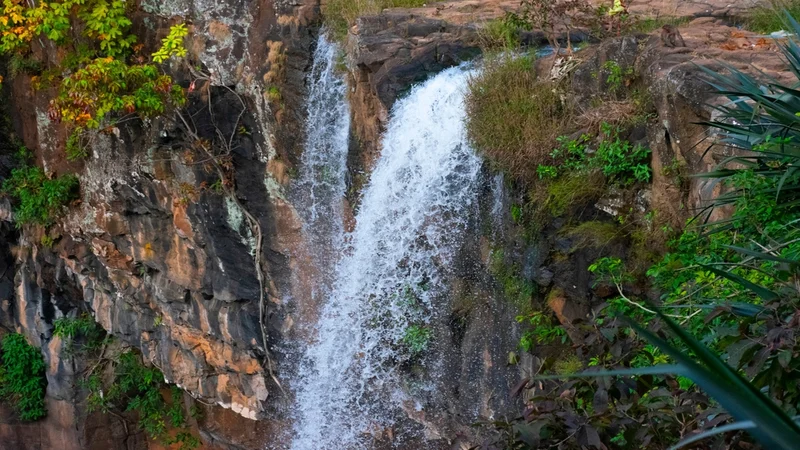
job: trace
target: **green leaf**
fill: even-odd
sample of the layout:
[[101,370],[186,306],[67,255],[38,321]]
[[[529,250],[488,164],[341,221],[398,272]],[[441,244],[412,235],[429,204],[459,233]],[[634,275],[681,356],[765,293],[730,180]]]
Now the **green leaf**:
[[701,267],[714,273],[719,276],[726,278],[752,291],[764,300],[767,301],[775,300],[779,296],[768,289],[751,282],[737,275],[727,271],[723,271],[709,265],[701,265]]

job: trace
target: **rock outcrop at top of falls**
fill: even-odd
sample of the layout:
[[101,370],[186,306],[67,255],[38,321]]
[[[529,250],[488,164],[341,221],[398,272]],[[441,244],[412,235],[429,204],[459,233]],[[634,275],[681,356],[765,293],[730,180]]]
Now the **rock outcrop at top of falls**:
[[[158,448],[139,430],[100,413],[89,414],[79,400],[79,375],[61,339],[53,336],[53,321],[77,310],[88,310],[105,330],[136,350],[196,400],[205,413],[194,424],[208,449],[261,449],[288,430],[281,347],[299,319],[286,299],[308,294],[310,281],[294,278],[305,261],[297,249],[303,244],[302,219],[289,193],[305,144],[306,81],[321,22],[319,1],[142,0],[132,18],[141,42],[154,50],[176,16],[192,22],[189,57],[212,75],[209,80],[192,86],[188,108],[195,108],[198,135],[212,140],[218,131],[237,140],[230,152],[237,202],[209,188],[219,179],[200,161],[191,160],[173,149],[183,137],[167,119],[125,124],[99,136],[86,160],[69,161],[64,157],[65,127],[48,116],[48,96],[31,88],[31,76],[22,73],[4,82],[2,112],[13,122],[2,139],[20,138],[48,174],[78,173],[82,195],[48,234],[56,237],[53,246],[41,246],[42,230],[34,227],[13,228],[10,203],[0,198],[0,328],[20,332],[43,352],[47,366],[47,419],[22,425],[0,404],[0,449],[61,449]],[[725,25],[726,15],[740,14],[746,1],[684,2],[676,14],[696,18],[681,30],[688,48],[664,49],[652,35],[615,38],[586,51],[571,83],[579,98],[589,99],[603,88],[593,74],[609,59],[629,61],[648,86],[659,116],[639,136],[653,151],[654,183],[647,197],[681,217],[715,193],[715,186],[693,178],[688,190],[680,189],[658,169],[676,159],[685,161],[692,172],[704,171],[716,163],[695,144],[701,131],[696,124],[712,115],[695,63],[711,65],[719,59],[741,67],[751,63],[778,77],[783,68],[771,45]],[[345,44],[351,114],[348,195],[353,206],[378,158],[392,105],[414,85],[479,54],[481,21],[498,16],[519,1],[469,1],[434,4],[415,10],[396,10],[358,19]],[[444,382],[447,394],[434,400],[454,418],[426,416],[409,405],[405,413],[435,439],[461,433],[470,424],[457,413],[468,408],[484,417],[512,412],[514,404],[493,397],[508,388],[509,372],[497,373],[515,340],[514,313],[495,309],[485,269],[489,253],[486,242],[474,235],[456,257],[459,276],[448,288],[460,299],[479,299],[474,320],[459,322],[464,305],[450,304],[453,329],[447,362],[467,361]],[[546,267],[540,254],[548,252],[545,244],[522,251],[523,266],[540,285],[564,288],[558,315],[566,324],[586,314],[589,285],[576,285],[577,262]],[[10,147],[0,145],[0,178],[6,177],[13,163]],[[510,334],[491,340],[489,324],[502,320]],[[175,65],[168,70],[188,87],[189,68]],[[40,59],[57,61],[61,56],[47,48],[34,49]],[[490,204],[491,186],[479,187],[481,209]],[[247,215],[253,215],[263,236],[260,248]],[[271,86],[280,90],[280,102],[267,95]],[[261,290],[265,291],[266,313],[261,317]],[[468,400],[463,392],[470,389],[481,389]],[[258,266],[265,280],[259,283]]]

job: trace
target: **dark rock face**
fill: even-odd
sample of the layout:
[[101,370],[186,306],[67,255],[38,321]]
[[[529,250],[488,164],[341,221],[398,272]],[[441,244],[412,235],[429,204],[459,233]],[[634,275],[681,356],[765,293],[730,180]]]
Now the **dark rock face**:
[[401,11],[359,18],[350,33],[346,47],[348,65],[351,71],[350,92],[354,142],[357,147],[349,165],[352,173],[371,170],[379,151],[380,136],[388,119],[388,113],[397,98],[408,90],[413,84],[421,82],[439,71],[471,59],[480,53],[477,30],[471,25],[456,25],[439,19],[424,17]]
[[[302,142],[306,69],[309,65],[319,7],[317,0],[285,1],[215,2],[181,0],[141,3],[133,26],[145,46],[155,46],[168,30],[167,18],[178,16],[193,23],[189,59],[209,75],[210,83],[199,82],[190,97],[191,128],[198,138],[212,140],[225,136],[231,147],[220,150],[237,202],[212,186],[222,181],[207,158],[192,149],[191,136],[164,118],[143,123],[129,122],[99,136],[87,160],[76,163],[66,162],[63,153],[64,126],[48,120],[46,94],[31,95],[28,77],[24,74],[13,79],[10,103],[15,131],[49,173],[77,172],[81,183],[81,199],[49,233],[58,237],[51,250],[39,246],[42,230],[27,226],[18,233],[11,227],[7,203],[0,214],[0,326],[24,333],[33,344],[41,346],[48,366],[48,418],[33,425],[9,424],[4,414],[0,420],[0,438],[5,442],[41,443],[41,448],[64,448],[57,442],[74,442],[74,448],[143,448],[149,445],[136,430],[120,431],[120,424],[106,416],[88,421],[78,401],[76,362],[64,359],[60,340],[51,336],[54,319],[88,310],[109,333],[141,351],[146,361],[160,367],[166,378],[205,403],[229,408],[239,420],[228,419],[225,428],[206,422],[198,424],[201,434],[222,448],[261,448],[269,437],[256,420],[273,415],[281,402],[267,402],[279,392],[268,374],[266,353],[281,340],[285,316],[280,298],[290,287],[290,255],[299,230],[296,213],[283,196],[286,174]],[[268,84],[282,90],[282,106],[271,104],[263,95]],[[243,207],[257,220],[264,239],[258,255],[254,233]],[[264,274],[265,317],[260,317],[261,288],[254,259],[260,259]],[[14,160],[6,150],[0,151],[0,177],[5,177]],[[172,76],[188,85],[188,74],[175,64]],[[279,378],[281,361],[272,361]],[[33,432],[44,436],[38,441],[29,437]],[[9,245],[20,247],[13,257]]]
[[388,13],[380,15],[358,18],[355,33],[349,35],[348,55],[352,65],[367,72],[368,82],[372,92],[387,110],[391,108],[395,99],[413,84],[423,81],[432,74],[472,58],[480,53],[477,33],[474,27],[453,25],[441,20],[415,16],[407,13]]

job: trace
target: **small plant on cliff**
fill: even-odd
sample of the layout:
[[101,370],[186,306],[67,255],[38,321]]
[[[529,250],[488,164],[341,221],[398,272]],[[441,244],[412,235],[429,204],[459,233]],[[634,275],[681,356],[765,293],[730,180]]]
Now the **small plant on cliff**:
[[[90,374],[84,383],[89,390],[87,402],[90,411],[104,411],[116,410],[133,411],[138,414],[140,427],[153,439],[161,439],[164,444],[169,445],[177,443],[182,450],[189,450],[199,447],[199,439],[188,430],[181,400],[182,391],[174,385],[170,390],[169,402],[162,393],[166,387],[163,375],[159,369],[145,366],[138,355],[130,350],[119,355],[114,368],[113,380],[105,383],[98,372]],[[169,428],[178,428],[177,434],[170,435]]]
[[649,182],[651,175],[651,169],[649,163],[650,150],[640,145],[633,145],[629,142],[619,137],[619,130],[605,123],[601,125],[601,133],[595,152],[589,152],[590,137],[586,134],[577,139],[569,139],[565,137],[557,138],[561,145],[549,154],[553,161],[552,165],[540,165],[536,168],[540,178],[555,178],[558,173],[583,172],[599,169],[610,182],[623,186],[628,186],[636,182]]
[[44,401],[46,384],[45,371],[46,367],[41,352],[37,348],[30,345],[22,334],[12,333],[5,336],[0,343],[0,399],[10,402],[22,421],[32,421],[42,418],[47,414]]
[[550,316],[540,311],[535,311],[527,315],[520,315],[515,318],[518,323],[526,325],[528,329],[523,333],[519,343],[522,350],[529,352],[539,345],[551,343],[558,340],[563,344],[567,342],[568,337],[563,327],[554,324]]
[[407,350],[413,357],[421,354],[427,349],[431,339],[431,332],[429,328],[418,325],[411,325],[406,328],[402,341]]
[[178,24],[171,27],[168,36],[162,39],[162,46],[157,52],[153,53],[152,58],[155,63],[162,63],[174,56],[181,57],[186,57],[187,51],[183,44],[183,40],[188,34],[188,27],[184,24]]
[[11,176],[4,181],[2,187],[2,192],[11,197],[15,204],[15,219],[18,224],[34,223],[47,226],[53,223],[55,219],[61,212],[62,208],[68,204],[77,197],[78,179],[73,175],[66,175],[51,179],[46,176],[43,170],[37,167],[23,167],[12,170]]
[[507,264],[505,252],[501,249],[495,249],[491,251],[489,266],[489,271],[501,288],[506,301],[510,302],[516,307],[519,312],[524,314],[531,310],[531,300],[535,292],[535,285],[522,277],[520,273],[520,269],[517,265]]
[[610,60],[604,63],[602,67],[602,71],[606,76],[606,87],[611,94],[616,94],[629,85],[634,74],[634,69],[630,67],[623,69],[616,61]]
[[85,313],[77,317],[63,317],[55,320],[54,325],[53,335],[63,339],[67,348],[71,351],[75,345],[76,339],[80,339],[80,351],[90,351],[98,349],[105,341],[106,334],[104,329],[97,323],[91,315]]

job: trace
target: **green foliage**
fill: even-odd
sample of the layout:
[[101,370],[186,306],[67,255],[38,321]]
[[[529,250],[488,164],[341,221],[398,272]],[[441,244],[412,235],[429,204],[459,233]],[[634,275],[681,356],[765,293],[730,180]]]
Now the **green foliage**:
[[567,230],[564,234],[573,240],[573,250],[589,247],[600,248],[609,244],[621,237],[621,232],[617,225],[613,222],[593,221],[588,221],[580,224]]
[[278,105],[281,104],[282,99],[282,95],[280,90],[277,86],[273,85],[267,88],[265,92],[265,97],[270,103]]
[[103,55],[114,57],[121,56],[128,52],[135,41],[135,37],[128,34],[131,22],[127,17],[127,4],[122,0],[63,0],[59,2],[41,2],[32,7],[20,0],[4,0],[2,14],[0,14],[0,53],[22,52],[32,39],[42,35],[57,44],[63,44],[69,37],[70,29],[81,29],[85,36],[96,41]]
[[15,53],[11,55],[8,61],[8,68],[9,74],[13,77],[15,77],[22,73],[33,75],[41,73],[42,69],[42,64],[37,60],[30,56],[25,56]]
[[559,325],[554,325],[551,316],[540,311],[535,311],[526,315],[519,315],[515,318],[517,322],[528,326],[528,330],[524,331],[520,340],[520,348],[527,352],[533,351],[537,345],[548,344],[558,340],[563,344],[568,341],[568,337],[563,327]]
[[634,74],[634,68],[630,67],[623,69],[616,61],[610,60],[603,63],[602,70],[607,74],[606,83],[606,87],[613,95],[629,84],[631,78]]
[[[599,198],[605,191],[606,186],[604,178],[598,172],[572,172],[553,180],[543,189],[535,189],[532,198],[532,206],[541,211],[547,212],[554,217],[558,217],[566,213],[571,206],[582,205]],[[540,213],[535,215],[541,217]]]
[[[745,430],[765,448],[795,449],[800,430],[791,418],[800,411],[800,344],[795,337],[798,321],[797,307],[800,296],[800,187],[800,97],[794,87],[797,81],[786,84],[774,79],[757,80],[730,66],[726,75],[708,70],[710,83],[730,100],[720,107],[719,121],[707,124],[720,130],[722,142],[744,150],[724,159],[714,171],[700,176],[716,179],[722,188],[709,209],[725,207],[722,221],[710,222],[709,210],[702,211],[684,231],[669,242],[669,252],[648,270],[651,284],[629,272],[628,261],[611,257],[601,258],[589,267],[598,284],[612,284],[616,296],[605,297],[604,309],[594,311],[593,329],[578,327],[574,332],[583,334],[579,352],[588,356],[590,366],[612,370],[598,373],[603,379],[586,378],[590,373],[572,375],[569,381],[536,380],[536,408],[522,420],[507,425],[520,448],[541,448],[559,444],[570,437],[569,423],[584,423],[582,432],[607,446],[618,445],[627,448],[664,448],[678,444],[678,436],[692,437],[679,444],[722,449],[736,441],[742,448],[754,446],[741,431]],[[781,47],[794,75],[800,77],[800,46],[790,39]],[[655,305],[634,294],[647,289],[662,294]],[[614,312],[633,318],[623,322]],[[800,26],[787,18],[799,35]],[[715,414],[713,425],[705,419]],[[722,429],[737,432],[722,435]]]
[[11,197],[15,204],[15,219],[18,224],[36,223],[46,226],[52,224],[63,208],[77,197],[78,179],[73,175],[66,175],[52,179],[47,178],[43,170],[37,167],[23,167],[12,170],[10,177],[3,182],[2,192]]
[[406,328],[402,341],[406,349],[411,355],[416,356],[421,354],[428,348],[431,338],[431,332],[429,328],[418,325],[411,325]]
[[587,135],[583,135],[577,139],[570,139],[563,136],[556,139],[561,145],[552,151],[550,155],[554,163],[553,165],[540,165],[536,168],[538,173],[547,173],[546,178],[556,178],[561,173],[587,172],[599,169],[611,183],[625,187],[637,182],[649,182],[651,176],[650,159],[650,150],[638,145],[634,146],[619,137],[619,130],[604,123],[596,150],[592,154],[589,148],[591,137]]
[[648,34],[661,28],[665,25],[671,25],[675,27],[678,27],[689,23],[691,19],[686,17],[658,16],[656,17],[648,17],[642,18],[638,17],[628,23],[627,31],[631,33],[643,33]]
[[405,8],[411,8],[423,6],[428,0],[329,0],[324,5],[322,10],[324,18],[326,24],[333,34],[334,38],[340,42],[346,39],[349,27],[353,25],[358,17],[379,13],[386,8],[400,7]]
[[636,182],[649,182],[651,177],[650,158],[650,150],[639,145],[633,146],[627,141],[621,140],[618,135],[619,130],[613,130],[609,127],[604,127],[603,133],[604,137],[601,141],[592,160],[593,164],[600,168],[605,176],[611,181],[626,186]]
[[575,355],[570,355],[556,361],[553,367],[553,372],[560,375],[568,375],[573,374],[579,372],[583,368],[583,364],[581,360]]
[[505,16],[501,18],[497,18],[489,21],[480,29],[480,33],[483,47],[487,49],[493,49],[514,50],[520,47],[520,30],[531,30],[531,23],[525,20],[515,13],[507,12]]
[[127,17],[127,3],[123,0],[95,0],[84,3],[80,0],[75,0],[75,4],[81,6],[78,10],[78,17],[84,22],[86,27],[84,33],[89,37],[98,41],[101,53],[110,57],[120,57],[129,52],[136,39],[134,35],[127,34],[132,22]]
[[77,338],[81,341],[81,351],[89,351],[97,349],[105,342],[106,332],[94,319],[91,315],[84,313],[77,317],[62,317],[54,321],[54,326],[53,335],[65,340],[68,349],[72,349]]
[[[796,448],[796,444],[800,438],[800,426],[794,422],[792,418],[760,390],[756,384],[751,383],[733,368],[721,360],[710,350],[694,338],[676,323],[660,313],[660,317],[683,346],[675,346],[635,323],[631,322],[631,326],[649,341],[680,363],[683,372],[707,391],[739,421],[750,421],[756,426],[747,430],[767,448],[790,450]],[[682,347],[690,349],[692,354],[687,354]]]
[[[73,128],[66,144],[68,158],[72,160],[87,156],[85,130],[107,127],[111,123],[110,116],[135,113],[142,118],[163,114],[168,105],[181,106],[185,100],[183,89],[174,83],[169,76],[159,73],[155,65],[145,63],[146,58],[141,55],[136,56],[137,64],[129,64],[128,59],[134,50],[138,52],[142,46],[134,46],[136,39],[129,31],[131,24],[127,0],[64,0],[53,2],[25,3],[20,0],[5,0],[0,20],[0,53],[12,54],[10,67],[13,74],[21,72],[42,73],[32,77],[32,85],[38,89],[60,82],[59,95],[51,103],[50,118],[67,122]],[[34,37],[45,37],[62,48],[66,54],[62,66],[43,70],[27,56],[29,44]],[[189,33],[185,24],[172,26],[169,34],[162,42],[162,46],[152,57],[157,64],[173,56],[183,56],[187,53],[181,40]],[[70,30],[82,30],[82,38],[76,37]]]
[[505,260],[505,255],[502,249],[496,249],[491,252],[490,260],[489,271],[495,278],[502,288],[505,299],[515,305],[519,311],[523,314],[530,311],[532,298],[535,291],[534,285],[521,277],[519,267],[507,264]]
[[544,162],[553,146],[557,137],[566,131],[570,117],[570,109],[561,99],[558,85],[549,81],[537,79],[533,66],[533,55],[512,56],[504,54],[487,60],[483,71],[470,80],[466,102],[467,114],[467,132],[475,147],[483,153],[495,167],[516,178],[529,179],[536,177],[538,164]]
[[519,223],[522,221],[523,213],[522,207],[519,205],[516,204],[512,205],[510,210],[512,219],[515,223]]
[[12,333],[3,337],[0,345],[0,399],[10,402],[21,421],[34,421],[46,416],[46,411],[44,399],[47,382],[45,376],[46,367],[41,352],[37,348],[30,345],[22,334]]
[[136,113],[142,117],[148,117],[164,113],[166,104],[182,105],[185,101],[183,89],[172,83],[171,77],[160,74],[154,65],[129,65],[122,61],[108,57],[96,59],[64,79],[56,103],[62,120],[76,124],[78,132],[84,128],[98,128],[106,123],[106,116],[111,113]]
[[766,34],[781,30],[791,30],[792,26],[783,12],[784,10],[788,11],[791,17],[800,17],[800,1],[796,0],[772,0],[758,4],[749,10],[749,14],[745,21],[744,25],[746,29],[759,33]]
[[186,57],[187,51],[183,44],[183,40],[188,34],[188,27],[184,24],[178,24],[171,27],[168,36],[162,39],[162,46],[157,52],[153,53],[152,58],[155,63],[162,63],[173,56]]
[[[140,427],[153,439],[160,439],[167,445],[180,442],[180,449],[189,450],[199,447],[199,440],[188,431],[181,399],[182,391],[173,385],[171,389],[171,402],[167,402],[161,392],[165,388],[164,377],[159,369],[143,365],[139,356],[130,350],[119,355],[114,371],[114,377],[111,383],[104,383],[98,374],[90,374],[84,383],[88,390],[87,404],[90,411],[105,411],[116,410],[135,411],[139,418]],[[180,429],[174,436],[168,436],[169,427]]]
[[539,179],[552,179],[558,177],[558,169],[554,166],[542,165],[538,165],[536,170],[538,175]]

